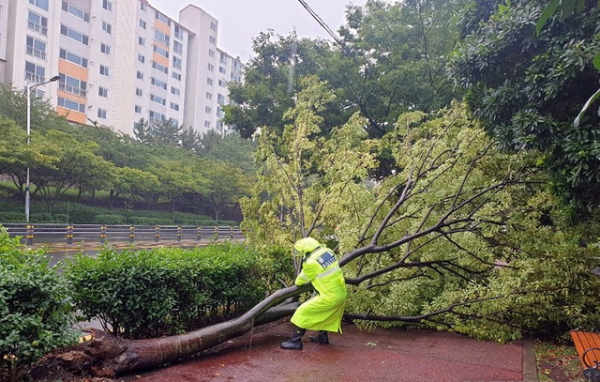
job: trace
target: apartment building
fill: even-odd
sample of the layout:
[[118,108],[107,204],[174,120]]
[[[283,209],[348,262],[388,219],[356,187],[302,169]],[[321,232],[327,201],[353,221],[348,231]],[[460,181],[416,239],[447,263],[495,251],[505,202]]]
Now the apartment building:
[[[58,112],[74,123],[89,123],[93,121],[131,135],[135,124],[142,120],[171,120],[187,128],[191,126],[200,133],[213,129],[222,132],[228,130],[219,119],[223,117],[222,106],[228,103],[227,82],[242,80],[243,66],[239,58],[235,58],[218,48],[218,20],[196,6],[189,5],[179,12],[179,21],[173,20],[144,0],[0,0],[0,81],[21,90],[33,85],[34,95],[48,99]],[[55,83],[43,84],[56,75],[61,79]]]

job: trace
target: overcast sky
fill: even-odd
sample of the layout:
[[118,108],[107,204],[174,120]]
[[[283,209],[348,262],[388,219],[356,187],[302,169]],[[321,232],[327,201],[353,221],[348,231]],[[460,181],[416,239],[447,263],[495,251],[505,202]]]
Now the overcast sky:
[[[201,8],[214,17],[219,21],[218,47],[233,56],[239,56],[245,63],[252,55],[251,40],[262,31],[273,29],[277,34],[286,36],[295,29],[300,37],[319,37],[331,40],[329,35],[303,7],[298,0],[149,0],[150,4],[174,20],[178,20],[179,11],[187,5],[192,4]],[[363,6],[367,0],[304,0],[334,32],[344,23],[346,6],[350,4]]]

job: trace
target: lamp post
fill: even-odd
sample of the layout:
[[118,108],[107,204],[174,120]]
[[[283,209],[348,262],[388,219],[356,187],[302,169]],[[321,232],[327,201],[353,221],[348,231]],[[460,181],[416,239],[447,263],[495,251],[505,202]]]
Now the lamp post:
[[[56,75],[48,81],[31,85],[27,85],[26,89],[27,105],[27,146],[30,142],[31,124],[31,93],[34,88],[59,80],[61,76]],[[28,165],[26,172],[26,179],[25,202],[25,208],[26,222],[29,223],[30,213],[30,169]]]

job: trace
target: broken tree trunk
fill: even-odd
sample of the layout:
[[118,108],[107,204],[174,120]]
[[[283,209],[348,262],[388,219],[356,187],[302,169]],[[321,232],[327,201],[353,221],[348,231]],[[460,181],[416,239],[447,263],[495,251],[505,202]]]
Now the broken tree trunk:
[[312,286],[306,285],[301,287],[294,286],[279,290],[269,296],[240,317],[231,320],[179,335],[153,339],[133,340],[123,339],[107,334],[100,334],[90,341],[79,345],[70,351],[48,354],[37,363],[33,370],[33,374],[48,374],[46,370],[55,370],[59,368],[75,373],[82,373],[102,377],[110,377],[131,373],[135,371],[153,368],[187,357],[240,336],[250,331],[253,327],[268,323],[292,315],[298,304],[286,304],[278,306],[287,300],[309,290]]

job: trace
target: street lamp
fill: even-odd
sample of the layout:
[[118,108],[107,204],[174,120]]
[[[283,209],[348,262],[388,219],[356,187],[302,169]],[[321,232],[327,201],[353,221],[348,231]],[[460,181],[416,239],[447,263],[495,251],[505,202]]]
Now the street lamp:
[[[32,86],[27,85],[26,89],[27,105],[27,146],[30,142],[31,124],[31,93],[34,88],[59,80],[61,76],[56,75],[48,81],[31,85]],[[25,205],[25,209],[26,221],[28,223],[30,219],[30,169],[28,165],[26,175]]]

